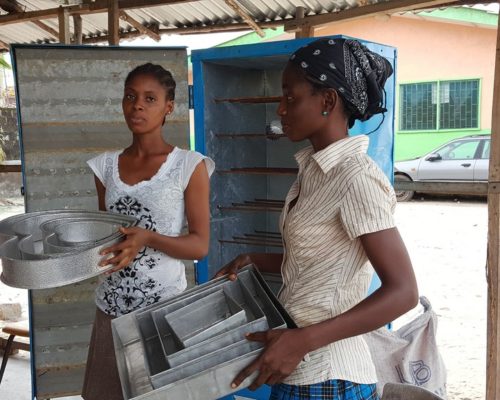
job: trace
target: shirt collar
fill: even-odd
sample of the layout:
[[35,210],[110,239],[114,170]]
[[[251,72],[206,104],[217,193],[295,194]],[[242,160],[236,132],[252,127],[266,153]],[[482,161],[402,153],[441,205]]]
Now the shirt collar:
[[310,158],[314,159],[325,175],[343,159],[349,156],[361,153],[366,153],[369,143],[369,138],[365,135],[356,135],[358,136],[347,137],[331,144],[325,148],[315,153],[311,145],[301,150],[295,154],[295,158],[301,170],[305,163]]

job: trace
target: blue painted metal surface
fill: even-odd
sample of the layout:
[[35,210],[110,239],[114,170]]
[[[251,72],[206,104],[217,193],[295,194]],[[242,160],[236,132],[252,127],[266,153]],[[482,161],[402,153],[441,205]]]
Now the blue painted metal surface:
[[234,394],[229,395],[219,399],[220,400],[242,400],[247,399],[251,400],[256,399],[261,400],[268,399],[270,395],[271,389],[269,385],[264,385],[253,391],[248,389],[244,389]]

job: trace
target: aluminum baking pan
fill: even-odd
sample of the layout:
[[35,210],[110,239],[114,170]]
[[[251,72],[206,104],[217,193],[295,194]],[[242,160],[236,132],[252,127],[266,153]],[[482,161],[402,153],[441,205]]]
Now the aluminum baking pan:
[[[189,289],[169,299],[153,304],[142,310],[137,310],[136,314],[139,321],[151,320],[149,324],[145,323],[141,323],[141,328],[145,337],[150,337],[156,335],[156,328],[151,318],[154,311],[161,308],[168,307],[169,312],[173,312],[178,309],[222,288],[229,291],[230,295],[240,304],[245,302],[243,291],[239,290],[237,285],[232,285],[230,280],[225,277],[221,277]],[[289,318],[287,313],[276,298],[259,272],[253,265],[249,265],[238,271],[238,279],[234,282],[245,282],[247,288],[253,296],[256,296],[255,283],[263,289],[271,300],[282,316],[288,319],[287,324],[292,327],[296,327],[293,321]]]
[[[275,297],[264,289],[263,285],[267,286],[263,280],[259,281],[256,276],[256,271],[250,271],[247,273],[245,272],[238,274],[238,277],[245,286],[250,292],[259,306],[263,311],[268,321],[270,328],[273,329],[283,327],[287,325],[285,316],[289,316],[284,309],[280,312],[276,306],[276,303],[271,299]],[[276,302],[279,303],[277,299]]]
[[223,290],[219,290],[172,313],[165,315],[164,318],[177,342],[184,348],[194,345],[219,334],[230,330],[247,322],[245,313],[242,308],[227,292]]
[[205,355],[190,361],[151,377],[152,384],[155,389],[171,384],[185,378],[192,376],[226,362],[263,348],[263,344],[259,342],[252,342],[245,339],[229,345],[224,348],[221,348]]
[[159,400],[172,399],[195,400],[214,400],[234,392],[249,385],[255,378],[256,374],[252,374],[236,389],[232,389],[230,386],[237,373],[255,359],[261,351],[261,348],[252,352],[204,371],[196,375],[188,377],[158,389],[154,389],[145,367],[145,358],[140,340],[122,342],[122,337],[129,340],[133,336],[127,335],[126,331],[131,332],[132,315],[128,314],[112,321],[112,328],[117,365],[121,382],[124,400]]
[[75,216],[81,214],[81,211],[77,210],[57,210],[55,211],[42,211],[15,215],[0,221],[0,233],[5,240],[9,239],[13,236],[22,237],[27,236],[31,236],[38,240],[42,240],[42,233],[39,227],[44,222],[56,216],[59,217],[66,217]]
[[[154,306],[148,307],[146,312],[139,312],[137,319],[137,323],[141,339],[144,346],[144,351],[147,356],[147,364],[148,374],[151,376],[166,370],[168,366],[165,354],[173,354],[182,349],[171,333],[164,319],[155,323],[153,313],[158,310],[163,309],[163,316],[167,313],[175,311],[221,289],[226,290],[243,308],[247,314],[249,319],[255,318],[248,306],[245,305],[245,300],[239,286],[225,278],[221,278],[197,287],[195,291],[191,290],[166,301]],[[158,326],[164,334],[158,333]]]
[[[144,347],[143,351],[147,358],[146,367],[150,375],[163,371],[168,368],[165,357],[161,356],[164,352],[161,340],[158,334],[156,326],[152,317],[152,312],[157,309],[163,308],[167,305],[173,305],[175,310],[191,302],[190,299],[195,299],[203,297],[203,292],[210,293],[220,289],[220,285],[228,280],[223,277],[216,280],[211,281],[203,285],[189,289],[173,298],[152,305],[143,310],[136,311],[134,317],[134,322],[128,324],[137,325],[137,334],[141,342]],[[169,354],[174,352],[180,350],[170,334],[168,334],[168,338],[165,339],[165,346]]]
[[[212,338],[208,341],[183,349],[177,349],[173,338],[168,330],[168,326],[165,321],[164,316],[169,311],[168,306],[152,311],[153,319],[158,331],[165,356],[168,366],[172,368],[187,361],[209,353],[217,349],[238,341],[244,339],[246,333],[267,330],[269,326],[263,312],[257,304],[253,297],[239,279],[237,285],[226,286],[225,290],[233,292],[240,288],[244,298],[244,304],[240,303],[245,312],[247,323]],[[161,333],[166,331],[166,334]]]
[[[109,223],[114,222],[124,226],[137,223],[134,218],[121,215],[104,212],[93,212],[77,210],[54,210],[56,211],[37,212],[18,215],[6,219],[0,222],[0,232],[4,233],[2,242],[16,238],[19,240],[19,249],[24,259],[42,259],[54,257],[60,257],[46,254],[43,249],[43,242],[44,238],[53,234],[50,229],[55,225],[60,225],[68,221],[87,219],[94,218]],[[104,240],[106,241],[110,240],[115,237],[119,237],[121,233],[117,232]],[[45,233],[42,229],[46,229]]]
[[257,372],[255,372],[247,378],[235,389],[231,388],[231,384],[241,370],[253,361],[260,353],[263,349],[258,349],[251,352],[206,370],[196,375],[188,377],[138,397],[133,400],[141,400],[145,399],[152,400],[178,399],[189,400],[215,400],[235,392],[249,386],[257,376]]
[[128,226],[135,225],[136,221],[135,218],[130,221],[123,220],[128,217],[119,214],[109,213],[103,213],[106,215],[100,215],[96,217],[89,216],[81,217],[71,217],[60,219],[52,219],[42,223],[40,226],[44,242],[48,241],[61,247],[62,248],[66,247],[69,252],[71,248],[76,247],[82,248],[86,246],[93,247],[103,241],[108,241],[112,238],[122,236],[118,230],[122,226]]
[[113,238],[120,236],[118,229],[124,224],[117,220],[111,219],[104,221],[101,219],[91,219],[69,218],[66,220],[48,221],[42,224],[41,229],[44,235],[43,242],[44,253],[48,255],[56,253],[66,253],[72,251],[77,251],[93,247],[100,244],[101,241],[108,241]]
[[[146,367],[150,376],[162,372],[168,368],[168,363],[163,354],[172,354],[182,349],[170,334],[159,336],[153,317],[154,311],[165,307],[166,311],[173,312],[193,302],[221,289],[225,290],[244,308],[247,313],[251,311],[245,300],[241,285],[245,286],[257,305],[263,312],[267,319],[269,327],[272,329],[284,327],[287,322],[278,310],[271,299],[273,295],[266,292],[261,285],[266,283],[256,278],[256,271],[246,269],[239,272],[237,281],[231,281],[224,277],[197,287],[195,291],[184,293],[169,300],[150,307],[138,314],[137,318],[138,326],[147,360]],[[286,311],[282,311],[286,316]]]
[[60,245],[65,246],[80,246],[84,243],[92,243],[99,240],[107,238],[117,232],[122,225],[121,221],[114,222],[112,219],[104,221],[101,219],[86,219],[72,218],[67,221],[49,221],[44,223],[41,227],[42,231],[47,232],[48,228],[52,231],[50,235],[55,237]]
[[[276,294],[273,292],[262,275],[253,264],[249,264],[249,265],[243,268],[242,271],[249,270],[247,271],[252,271],[251,277],[252,281],[256,284],[259,289],[263,291],[267,294],[267,298],[271,301],[274,310],[279,314],[280,318],[283,318],[288,328],[297,328],[295,321],[290,317],[288,313],[284,307],[279,301]],[[245,275],[241,275],[242,280],[245,281],[246,279],[248,286],[248,279]],[[266,315],[271,310],[265,310]]]
[[50,230],[51,222],[56,226],[63,226],[65,222],[89,220],[98,220],[102,224],[108,224],[114,227],[121,226],[134,226],[138,221],[133,217],[103,212],[96,212],[77,210],[55,210],[49,211],[29,213],[8,218],[0,222],[0,257],[2,261],[2,272],[1,279],[6,285],[28,289],[41,289],[62,286],[84,280],[110,270],[112,266],[102,268],[97,265],[102,258],[99,253],[102,249],[123,240],[124,235],[119,232],[113,232],[104,238],[100,229],[94,231],[100,234],[93,241],[91,235],[84,235],[86,243],[79,246],[75,243],[65,249],[61,246],[59,253],[53,254],[45,251],[43,242],[57,233]]
[[[261,317],[242,325],[227,332],[225,332],[208,340],[182,350],[175,352],[167,357],[167,362],[170,368],[174,368],[181,365],[210,353],[223,349],[230,345],[239,341],[245,340],[246,333],[265,331],[269,329],[269,326],[265,317]],[[156,376],[152,376],[152,380],[155,379]]]
[[[206,295],[223,287],[235,298],[239,297],[232,294],[240,292],[240,297],[237,301],[244,301],[243,291],[237,288],[247,286],[252,297],[259,303],[263,303],[267,320],[275,323],[279,320],[287,322],[289,328],[297,327],[267,286],[257,270],[252,265],[239,272],[237,281],[233,282],[224,277],[190,289],[175,297],[148,307],[140,311],[136,311],[112,320],[112,327],[116,358],[125,400],[133,400],[146,399],[150,400],[177,399],[206,400],[215,399],[234,392],[230,385],[237,373],[257,356],[260,350],[256,350],[229,361],[204,370],[198,374],[190,376],[162,387],[155,389],[152,384],[153,379],[160,378],[154,376],[168,370],[168,366],[163,355],[161,342],[156,331],[151,312],[176,303],[177,309],[182,307],[182,303],[189,304],[191,298],[196,298],[201,292]],[[248,386],[254,378],[248,378],[238,389]],[[205,344],[217,338],[213,338],[201,344]],[[259,299],[259,295],[267,298]],[[239,303],[246,311],[245,306]],[[279,316],[274,315],[275,311]]]

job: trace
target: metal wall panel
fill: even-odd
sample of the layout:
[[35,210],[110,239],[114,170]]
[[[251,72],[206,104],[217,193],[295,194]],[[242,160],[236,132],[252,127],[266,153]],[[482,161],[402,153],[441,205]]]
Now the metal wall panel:
[[[177,82],[175,110],[165,127],[164,135],[169,142],[184,148],[188,147],[189,133],[187,56],[184,48],[127,48],[54,46],[13,46],[13,53],[18,99],[19,120],[26,207],[28,212],[63,208],[97,210],[97,199],[92,173],[85,161],[104,151],[125,148],[131,141],[132,135],[125,124],[121,110],[121,101],[126,74],[136,66],[148,62],[158,63],[171,71]],[[30,291],[30,330],[32,347],[32,369],[35,380],[33,395],[40,399],[79,394],[82,386],[89,340],[95,310],[94,291],[97,278],[56,289]]]

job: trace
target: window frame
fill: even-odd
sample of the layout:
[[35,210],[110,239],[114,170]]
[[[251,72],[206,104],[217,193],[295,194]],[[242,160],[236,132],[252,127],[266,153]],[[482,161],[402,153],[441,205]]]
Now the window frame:
[[[397,115],[398,119],[397,124],[397,129],[396,133],[406,134],[409,133],[428,133],[451,132],[476,132],[481,130],[481,117],[482,83],[482,78],[478,77],[466,77],[468,78],[439,79],[415,81],[399,82],[397,86],[398,93],[397,94],[397,108],[398,106]],[[441,82],[460,82],[463,81],[478,81],[478,94],[477,117],[477,127],[469,128],[445,128],[443,129],[439,127],[440,123],[441,111],[440,103],[441,87]],[[436,83],[437,96],[436,109],[436,129],[405,130],[401,129],[403,116],[402,97],[403,92],[401,88],[405,85],[418,84],[430,84]]]

